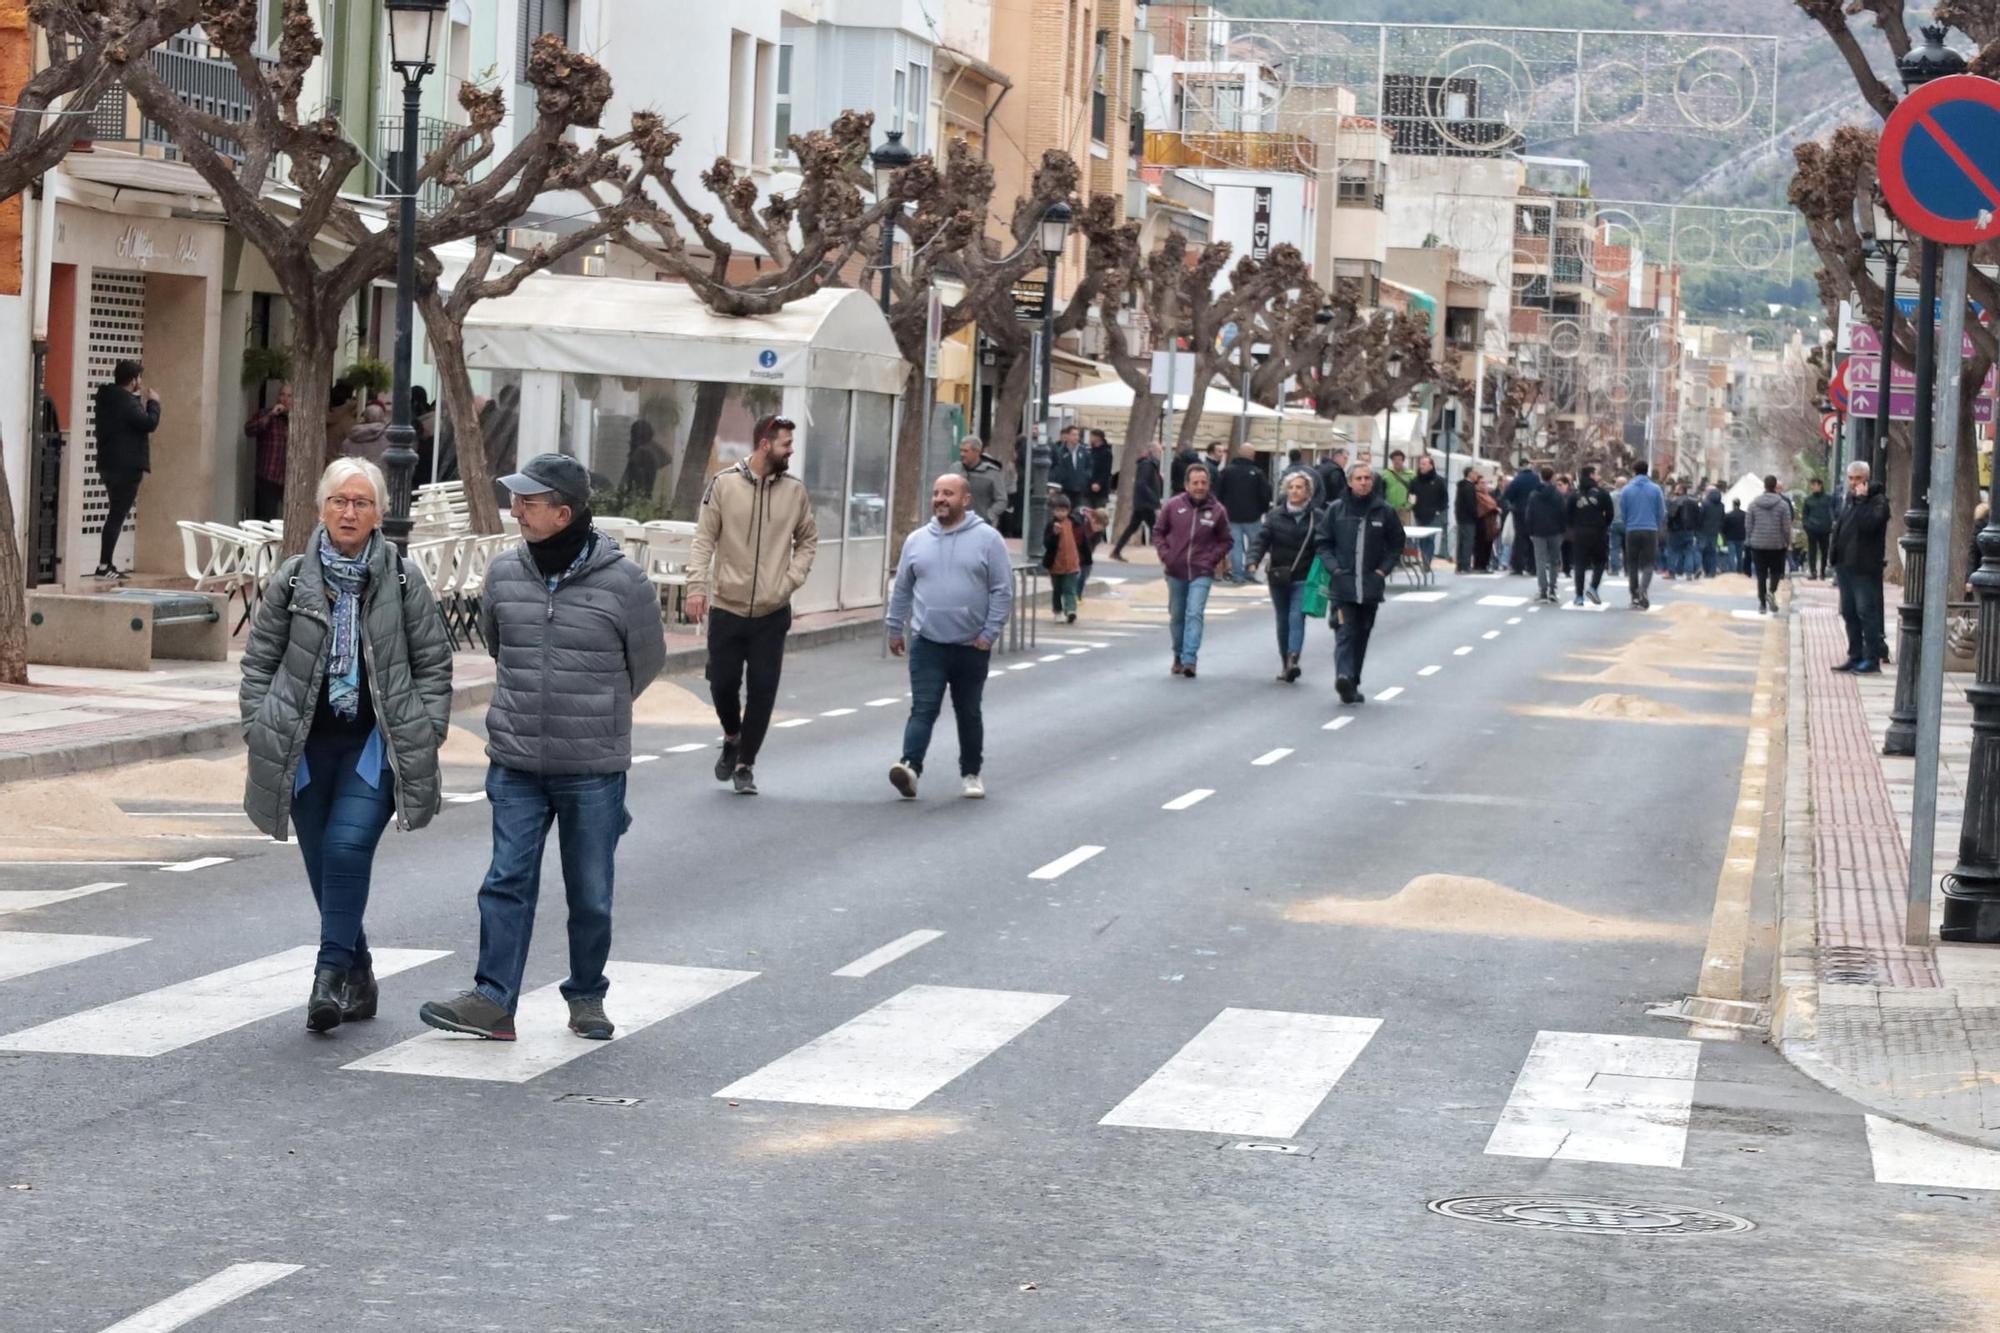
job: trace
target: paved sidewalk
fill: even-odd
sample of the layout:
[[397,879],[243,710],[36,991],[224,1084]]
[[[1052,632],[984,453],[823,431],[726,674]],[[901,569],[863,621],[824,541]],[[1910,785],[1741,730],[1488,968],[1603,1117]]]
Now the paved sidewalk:
[[[1970,1142],[2000,1148],[2000,947],[1905,945],[1903,928],[1914,761],[1879,754],[1895,689],[1893,670],[1868,678],[1831,672],[1845,657],[1845,637],[1831,587],[1799,582],[1791,625],[1785,839],[1773,1039],[1788,1058],[1821,1082],[1887,1116]],[[1964,675],[1947,676],[1939,781],[1935,871],[1939,878],[1956,862],[1971,730]],[[1932,938],[1943,906],[1934,887]]]
[[[240,745],[236,697],[240,676],[241,635],[227,662],[160,661],[148,672],[33,666],[28,687],[0,686],[0,784]],[[787,643],[791,651],[879,633],[881,610],[806,614],[796,620]],[[479,706],[490,700],[495,669],[486,653],[471,650],[454,656],[454,709]],[[702,638],[689,631],[668,634],[668,674],[695,669],[706,659]]]

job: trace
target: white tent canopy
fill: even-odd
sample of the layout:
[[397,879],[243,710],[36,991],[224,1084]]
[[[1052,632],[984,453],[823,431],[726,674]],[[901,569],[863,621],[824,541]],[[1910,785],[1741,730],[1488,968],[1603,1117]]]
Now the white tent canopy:
[[1763,493],[1764,487],[1762,478],[1754,473],[1748,473],[1727,490],[1724,496],[1725,508],[1733,501],[1741,501],[1746,508],[1759,495]]
[[[1051,396],[1050,405],[1083,409],[1131,409],[1135,392],[1121,380],[1109,379]],[[1253,402],[1248,402],[1224,389],[1210,388],[1203,399],[1202,416],[1214,415],[1229,418],[1276,419],[1282,415],[1278,411]],[[1189,393],[1178,393],[1172,396],[1172,409],[1178,415],[1186,412],[1190,398]]]
[[894,337],[873,298],[855,289],[824,289],[762,317],[732,317],[715,314],[682,284],[544,274],[528,278],[513,295],[476,304],[465,322],[467,361],[474,368],[844,389],[900,394],[906,369]]

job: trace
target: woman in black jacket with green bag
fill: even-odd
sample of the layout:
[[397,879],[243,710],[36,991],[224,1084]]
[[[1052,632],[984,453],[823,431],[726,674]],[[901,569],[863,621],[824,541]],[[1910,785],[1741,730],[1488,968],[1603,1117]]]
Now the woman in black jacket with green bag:
[[1314,481],[1305,471],[1287,475],[1281,499],[1262,519],[1251,539],[1250,569],[1268,559],[1267,581],[1275,615],[1281,666],[1277,681],[1289,683],[1299,679],[1305,632],[1307,586],[1321,532],[1322,511],[1313,504]]

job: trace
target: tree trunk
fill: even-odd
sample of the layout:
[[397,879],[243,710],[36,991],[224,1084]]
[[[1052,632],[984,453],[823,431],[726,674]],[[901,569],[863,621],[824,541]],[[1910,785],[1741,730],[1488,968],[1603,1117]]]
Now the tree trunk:
[[460,477],[467,500],[472,530],[479,535],[494,535],[502,532],[494,484],[465,357],[462,323],[451,318],[433,290],[419,299],[439,375],[443,409],[453,427]]
[[997,447],[991,452],[1004,461],[1011,461],[1014,472],[1013,488],[1018,490],[1018,478],[1028,461],[1023,450],[1024,436],[1022,429],[1032,377],[1031,353],[1025,350],[1015,353],[1009,364],[995,399],[992,433],[1000,438],[987,442]]
[[1116,511],[1118,524],[1121,528],[1132,516],[1137,466],[1142,451],[1151,444],[1159,425],[1164,399],[1149,392],[1136,391],[1129,414],[1118,464],[1117,506]]
[[706,486],[709,465],[729,385],[719,382],[704,381],[698,384],[690,425],[668,517],[675,520],[691,521],[696,518]]
[[1183,451],[1194,447],[1195,437],[1199,431],[1203,406],[1208,387],[1209,376],[1202,373],[1198,363],[1194,383],[1190,388],[1185,414],[1180,424],[1178,435],[1178,448]]
[[[25,569],[16,532],[12,496],[4,469],[0,469],[0,684],[23,685],[28,684],[26,633],[27,629]],[[33,476],[36,445],[31,432],[28,474]]]
[[[294,409],[288,438],[284,511],[284,555],[302,553],[318,521],[317,487],[327,461],[326,421],[338,342],[337,329],[328,330],[314,309],[295,304],[292,379]],[[329,321],[337,323],[337,313]]]
[[906,363],[906,374],[898,426],[891,486],[890,535],[892,557],[899,560],[903,541],[923,520],[929,493],[925,458],[929,409],[925,391],[926,383],[922,363]]

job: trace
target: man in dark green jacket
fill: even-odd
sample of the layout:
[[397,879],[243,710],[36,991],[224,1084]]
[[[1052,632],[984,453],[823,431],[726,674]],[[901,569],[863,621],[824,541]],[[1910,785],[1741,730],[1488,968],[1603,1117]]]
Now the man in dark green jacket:
[[1327,508],[1319,545],[1320,560],[1329,574],[1330,612],[1336,634],[1336,688],[1342,701],[1351,705],[1366,702],[1359,687],[1376,613],[1386,593],[1387,579],[1400,563],[1406,544],[1404,529],[1394,510],[1377,494],[1372,466],[1358,461],[1346,469],[1347,494]]
[[1807,537],[1809,572],[1811,578],[1822,579],[1826,578],[1831,535],[1834,527],[1836,509],[1835,498],[1826,492],[1823,482],[1815,477],[1810,484],[1810,491],[1802,503],[1801,525]]

